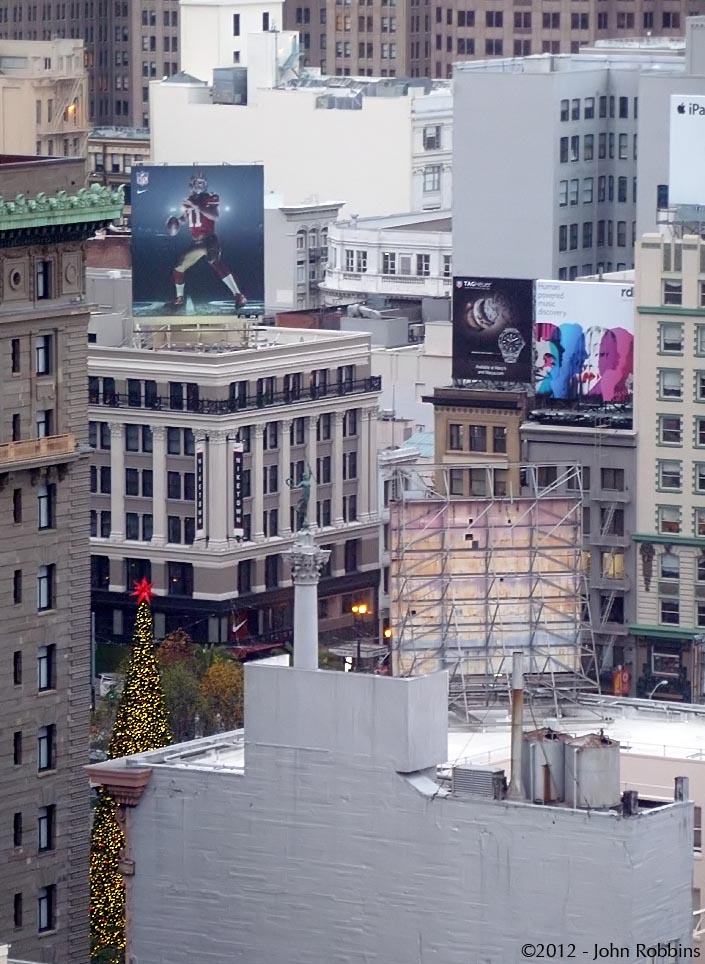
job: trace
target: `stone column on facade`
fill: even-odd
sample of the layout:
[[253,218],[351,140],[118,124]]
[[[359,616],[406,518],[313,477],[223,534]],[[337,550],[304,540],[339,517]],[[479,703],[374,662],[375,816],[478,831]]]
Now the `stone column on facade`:
[[111,482],[110,503],[111,521],[110,541],[122,542],[125,538],[124,524],[125,518],[125,475],[124,424],[120,422],[109,422],[111,442],[110,454]]
[[[279,533],[284,537],[291,535],[290,516],[290,498],[289,494],[290,486],[287,481],[290,477],[291,447],[290,431],[292,424],[292,419],[286,419],[279,422],[281,435],[279,469],[279,499],[278,503],[279,525]],[[295,485],[295,479],[291,479],[291,485]]]
[[311,473],[309,504],[309,526],[315,526],[317,523],[317,436],[318,416],[308,416],[306,422],[306,427],[307,431],[306,440],[306,460]]
[[332,418],[333,432],[331,480],[332,484],[332,525],[337,526],[343,525],[343,426],[344,412],[334,412]]
[[228,530],[228,433],[222,430],[208,430],[207,464],[207,516],[208,548],[216,551],[227,549],[229,545]]
[[311,530],[307,527],[300,531],[289,554],[291,563],[292,580],[294,585],[294,667],[300,669],[318,669],[318,585],[322,569],[330,555],[330,551],[319,549],[315,544]]
[[152,430],[153,450],[152,454],[153,474],[153,498],[152,502],[153,526],[152,545],[163,546],[167,541],[167,497],[166,478],[167,474],[166,459],[166,428],[162,426],[154,426]]
[[264,470],[263,457],[263,443],[264,425],[256,424],[252,436],[252,477],[251,481],[252,495],[252,509],[251,530],[253,541],[264,541],[263,520],[263,474]]
[[368,448],[363,453],[363,458],[366,462],[366,466],[363,470],[363,475],[367,475],[368,496],[367,501],[368,518],[377,519],[379,512],[379,462],[378,439],[378,410],[376,406],[365,411],[369,421],[368,440]]

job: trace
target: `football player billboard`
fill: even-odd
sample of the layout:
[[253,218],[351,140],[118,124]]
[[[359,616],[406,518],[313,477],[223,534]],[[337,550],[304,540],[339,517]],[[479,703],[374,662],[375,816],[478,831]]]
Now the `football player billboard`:
[[536,281],[535,386],[537,394],[547,398],[566,399],[590,399],[596,402],[629,403],[633,397],[634,291],[632,285],[608,282],[584,282]]
[[261,166],[146,166],[133,169],[132,199],[133,293],[134,316],[214,316],[228,314],[262,314],[264,309],[264,203],[263,170]]
[[529,280],[455,277],[453,288],[453,343],[452,376],[456,379],[465,379],[525,383],[532,379],[533,282]]

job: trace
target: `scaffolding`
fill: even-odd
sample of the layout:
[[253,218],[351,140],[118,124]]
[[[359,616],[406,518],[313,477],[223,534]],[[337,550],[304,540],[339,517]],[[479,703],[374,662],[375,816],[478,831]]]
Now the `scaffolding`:
[[[522,650],[527,668],[525,686],[531,699],[551,702],[559,715],[561,699],[574,699],[599,687],[594,638],[582,621],[584,601],[589,598],[582,556],[582,468],[552,464],[510,465],[505,462],[477,462],[395,468],[390,516],[391,555],[390,592],[394,674],[408,676],[448,669],[450,709],[470,719],[479,707],[509,702],[512,652]],[[453,495],[458,491],[471,492],[470,497]]]

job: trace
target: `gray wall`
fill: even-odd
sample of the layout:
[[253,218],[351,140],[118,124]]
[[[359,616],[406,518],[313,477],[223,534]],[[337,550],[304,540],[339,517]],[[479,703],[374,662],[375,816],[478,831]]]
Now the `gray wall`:
[[[674,804],[624,819],[621,815],[439,796],[428,772],[401,776],[397,767],[424,766],[446,755],[445,676],[397,680],[249,665],[247,669],[246,704],[247,734],[245,775],[198,765],[197,744],[188,745],[190,764],[157,764],[139,807],[128,811],[128,832],[136,874],[127,881],[133,964],[363,964],[512,964],[520,961],[525,941],[570,941],[591,952],[595,942],[628,945],[673,940],[689,945],[691,908],[692,822],[690,805]],[[170,754],[163,751],[137,759],[155,763]]]

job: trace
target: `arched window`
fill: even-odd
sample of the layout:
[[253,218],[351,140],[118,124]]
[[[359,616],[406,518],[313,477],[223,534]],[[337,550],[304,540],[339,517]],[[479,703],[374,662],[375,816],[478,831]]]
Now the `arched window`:
[[306,246],[307,232],[305,228],[297,230],[296,241],[296,246],[298,251],[305,250]]

